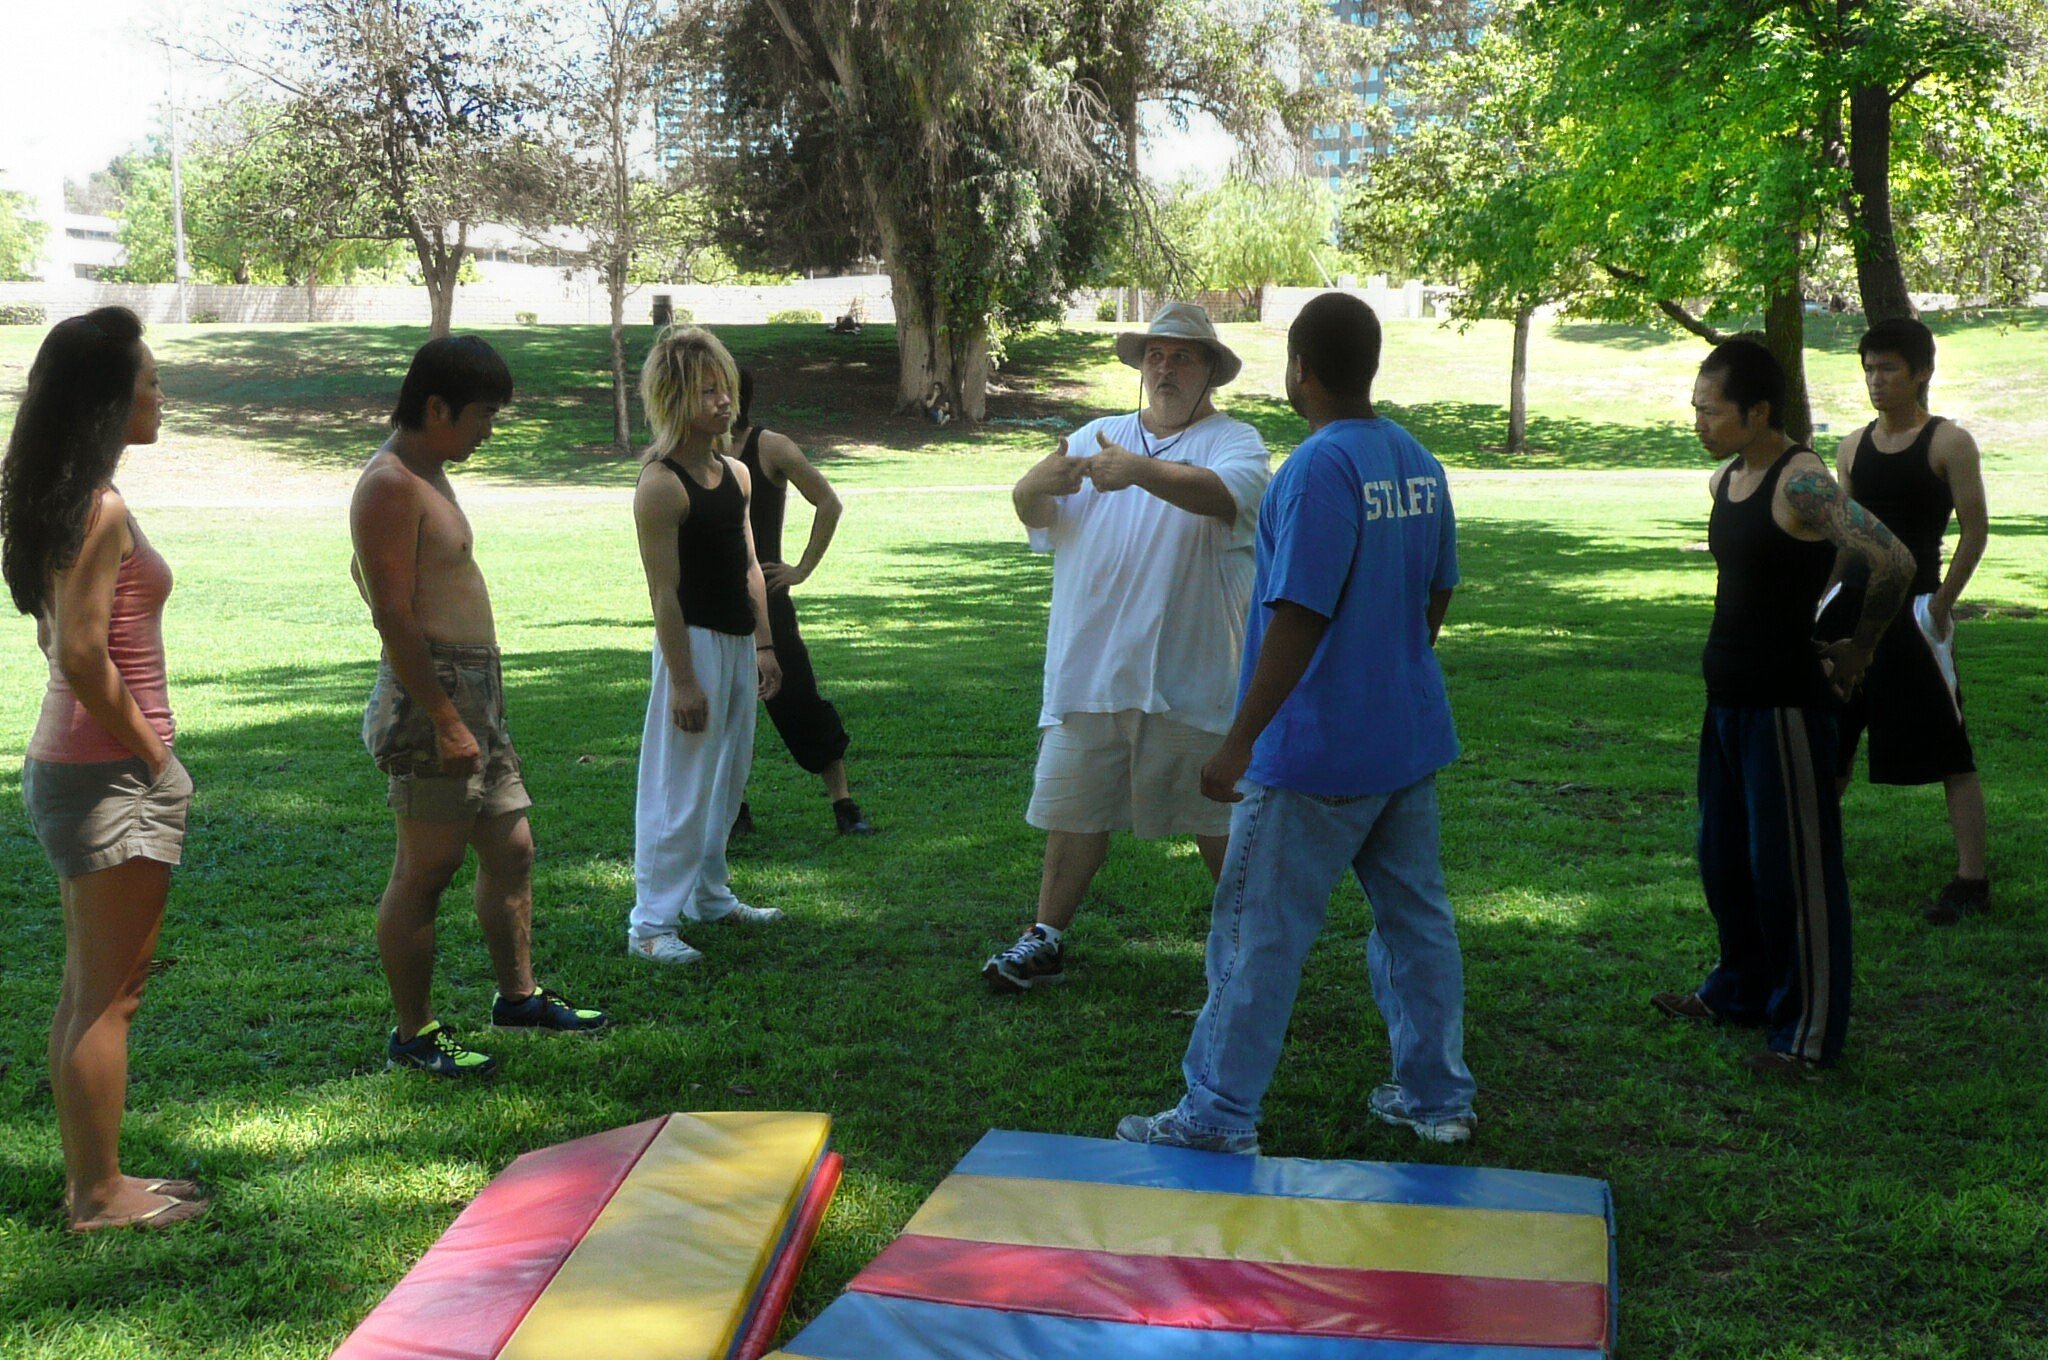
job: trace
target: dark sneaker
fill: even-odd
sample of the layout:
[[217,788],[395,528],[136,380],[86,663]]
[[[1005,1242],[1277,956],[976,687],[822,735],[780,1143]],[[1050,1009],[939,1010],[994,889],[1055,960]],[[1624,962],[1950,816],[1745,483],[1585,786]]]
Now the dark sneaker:
[[1942,889],[1936,900],[1923,910],[1923,918],[1932,925],[1953,925],[1966,917],[1982,913],[1989,907],[1989,880],[1955,877]]
[[1741,1060],[1744,1067],[1757,1074],[1793,1082],[1817,1082],[1821,1080],[1822,1069],[1814,1062],[1794,1055],[1770,1050],[1766,1050],[1748,1055]]
[[400,1043],[396,1028],[391,1031],[387,1044],[387,1069],[414,1068],[445,1078],[476,1078],[489,1076],[498,1066],[495,1058],[465,1047],[438,1021],[431,1021],[412,1040]]
[[1031,990],[1034,985],[1064,982],[1064,946],[1050,939],[1036,924],[1025,932],[1015,944],[991,957],[983,967],[982,976],[999,992],[1011,993]]
[[573,1006],[557,993],[542,987],[522,1001],[509,1002],[501,996],[494,997],[491,1013],[491,1027],[496,1030],[533,1029],[569,1032],[590,1032],[608,1027],[612,1021],[606,1012]]
[[837,834],[863,836],[876,834],[877,828],[867,821],[857,803],[851,798],[835,800],[832,806]]
[[1391,1082],[1376,1087],[1369,1095],[1369,1105],[1372,1113],[1383,1122],[1412,1129],[1422,1141],[1446,1145],[1469,1143],[1476,1132],[1476,1115],[1470,1114],[1435,1120],[1420,1118],[1406,1112],[1401,1087]]
[[749,805],[743,800],[729,832],[729,838],[752,835],[756,829]]
[[1134,1115],[1123,1118],[1116,1128],[1117,1139],[1135,1143],[1186,1148],[1203,1151],[1241,1155],[1258,1155],[1259,1147],[1256,1131],[1232,1132],[1205,1132],[1193,1128],[1182,1121],[1177,1107],[1152,1116]]

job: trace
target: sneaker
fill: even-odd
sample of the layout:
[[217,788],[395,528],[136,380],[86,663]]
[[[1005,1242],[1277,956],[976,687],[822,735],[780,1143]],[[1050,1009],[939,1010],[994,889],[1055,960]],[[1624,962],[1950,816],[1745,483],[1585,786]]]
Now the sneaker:
[[1446,1145],[1469,1143],[1476,1132],[1476,1115],[1471,1113],[1435,1121],[1415,1118],[1402,1110],[1402,1092],[1397,1084],[1386,1083],[1378,1086],[1370,1093],[1369,1104],[1372,1113],[1383,1122],[1412,1129],[1422,1141]]
[[832,806],[838,834],[864,836],[876,834],[877,830],[864,816],[857,803],[851,798],[836,800]]
[[1258,1155],[1259,1147],[1256,1131],[1211,1133],[1196,1130],[1183,1122],[1176,1107],[1151,1116],[1135,1115],[1124,1117],[1117,1126],[1116,1137],[1123,1141],[1150,1145],[1180,1147],[1203,1151],[1239,1155]]
[[1027,991],[1039,983],[1059,983],[1064,981],[1064,945],[1051,939],[1035,924],[1025,932],[1015,944],[991,957],[984,965],[982,975],[997,992],[1011,993]]
[[743,801],[729,831],[729,838],[755,834],[756,827],[748,803]]
[[1741,1061],[1744,1067],[1757,1074],[1794,1082],[1819,1082],[1822,1078],[1822,1068],[1811,1060],[1773,1050],[1766,1050],[1746,1055]]
[[1933,925],[1953,925],[1966,917],[1982,913],[1989,905],[1989,879],[1965,879],[1959,876],[1952,879],[1941,891],[1934,902],[1923,910],[1923,919]]
[[598,1010],[575,1007],[558,994],[541,987],[521,1002],[507,1002],[502,996],[495,996],[491,1012],[491,1025],[494,1030],[535,1029],[568,1032],[591,1032],[608,1027],[612,1021],[606,1012]]
[[387,1070],[415,1068],[443,1078],[475,1078],[488,1076],[497,1069],[497,1058],[464,1047],[439,1021],[431,1021],[410,1041],[400,1042],[396,1028],[391,1031],[387,1044]]
[[645,937],[628,936],[628,954],[652,962],[674,965],[687,965],[702,960],[703,954],[682,940],[674,932]]
[[781,920],[786,916],[782,909],[770,907],[759,907],[737,902],[732,910],[717,920],[752,925],[769,923]]

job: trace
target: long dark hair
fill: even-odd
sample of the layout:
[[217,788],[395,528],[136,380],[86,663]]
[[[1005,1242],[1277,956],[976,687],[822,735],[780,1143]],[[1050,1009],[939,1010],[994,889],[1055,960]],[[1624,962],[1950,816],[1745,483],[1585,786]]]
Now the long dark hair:
[[47,335],[32,365],[0,473],[0,570],[20,612],[39,616],[49,597],[52,573],[71,566],[80,551],[98,491],[110,482],[125,444],[142,357],[140,319],[127,308],[106,307],[58,323]]

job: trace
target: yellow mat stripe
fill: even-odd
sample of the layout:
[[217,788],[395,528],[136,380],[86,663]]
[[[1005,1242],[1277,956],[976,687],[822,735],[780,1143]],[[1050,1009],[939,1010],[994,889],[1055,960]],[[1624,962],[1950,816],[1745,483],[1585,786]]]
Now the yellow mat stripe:
[[821,1114],[717,1113],[673,1115],[500,1353],[501,1360],[557,1360],[570,1355],[604,1356],[607,1360],[704,1360],[725,1355],[770,1256],[826,1142],[830,1120]]
[[1608,1283],[1608,1247],[1605,1221],[1591,1215],[1251,1196],[957,1174],[946,1179],[904,1229],[905,1233],[1017,1245],[1378,1270],[1392,1270],[1557,1282]]

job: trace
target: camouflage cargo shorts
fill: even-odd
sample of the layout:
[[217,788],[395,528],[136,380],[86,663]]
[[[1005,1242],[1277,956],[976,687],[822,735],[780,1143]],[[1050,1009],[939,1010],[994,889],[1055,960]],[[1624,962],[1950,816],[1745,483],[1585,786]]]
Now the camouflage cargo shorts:
[[480,769],[467,776],[442,775],[433,721],[407,692],[386,658],[380,659],[376,681],[363,717],[362,738],[377,767],[389,775],[388,803],[399,817],[428,821],[457,822],[502,815],[532,806],[521,776],[519,760],[505,722],[500,654],[496,646],[430,643],[436,678],[481,749]]

